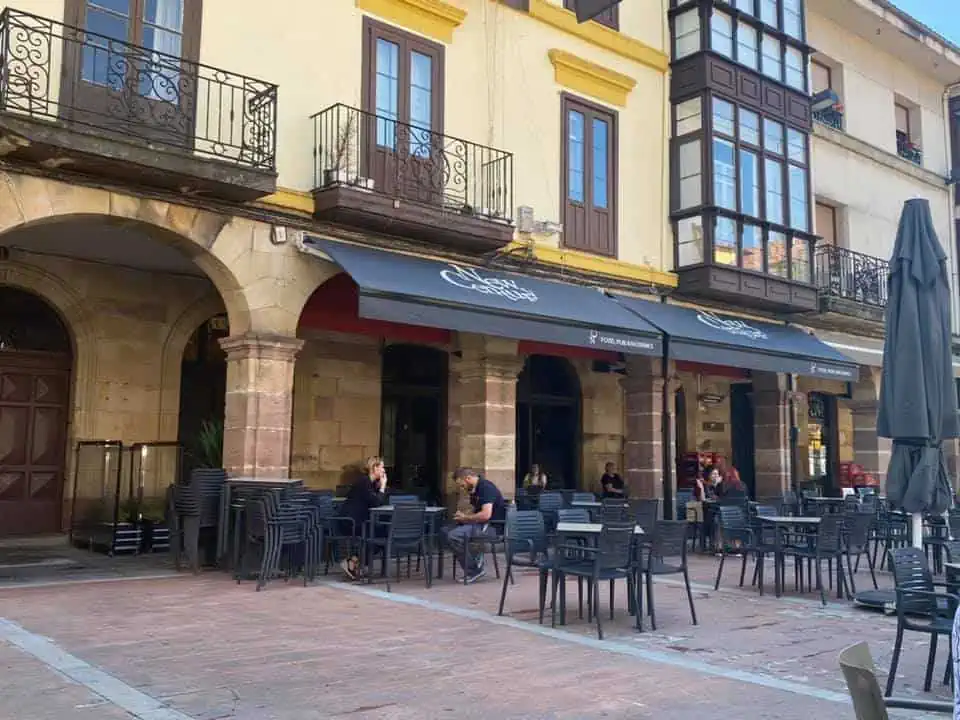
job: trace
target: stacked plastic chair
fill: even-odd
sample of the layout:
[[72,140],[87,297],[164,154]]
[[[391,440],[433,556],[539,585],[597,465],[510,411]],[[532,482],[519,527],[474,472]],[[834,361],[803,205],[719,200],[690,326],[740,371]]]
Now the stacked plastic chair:
[[201,531],[206,528],[217,528],[220,515],[220,504],[226,473],[222,468],[199,468],[193,470],[187,483],[170,486],[167,493],[168,519],[170,530],[170,551],[173,555],[176,568],[180,569],[182,552],[186,553],[191,570],[198,574],[200,567],[200,539]]

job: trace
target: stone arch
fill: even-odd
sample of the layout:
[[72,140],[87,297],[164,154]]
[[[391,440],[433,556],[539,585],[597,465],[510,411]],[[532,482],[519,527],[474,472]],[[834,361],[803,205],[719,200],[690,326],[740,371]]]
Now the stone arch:
[[211,294],[202,298],[189,307],[175,320],[165,341],[162,352],[162,368],[158,425],[158,439],[163,440],[177,440],[177,421],[179,413],[181,372],[183,356],[188,341],[197,328],[208,319],[224,311],[225,305],[221,297],[215,294]]
[[149,236],[184,253],[203,271],[215,286],[224,300],[231,326],[244,333],[251,324],[250,309],[244,289],[244,281],[236,269],[243,254],[252,251],[252,233],[221,233],[230,221],[228,216],[193,207],[139,197],[102,189],[68,184],[50,179],[4,172],[0,186],[0,237],[20,229],[73,220],[88,220],[92,218],[120,226],[134,227]]

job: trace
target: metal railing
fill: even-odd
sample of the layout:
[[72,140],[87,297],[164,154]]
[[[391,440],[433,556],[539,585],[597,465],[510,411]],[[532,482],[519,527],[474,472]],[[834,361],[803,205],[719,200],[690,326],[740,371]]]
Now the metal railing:
[[815,255],[816,283],[821,296],[843,299],[881,308],[886,306],[888,297],[889,264],[887,260],[863,254],[844,248],[829,246],[817,247]]
[[347,185],[375,193],[422,204],[436,206],[448,211],[508,223],[512,221],[513,195],[513,154],[338,103],[313,116],[314,128],[315,189]]
[[276,166],[277,85],[195,62],[7,7],[0,14],[0,112],[65,123],[66,127],[82,127],[87,132],[168,147],[249,168],[274,171]]
[[918,165],[922,165],[922,153],[921,149],[917,147],[902,133],[897,132],[897,153],[901,158]]
[[811,113],[815,121],[839,131],[843,131],[843,112],[835,108],[828,108]]

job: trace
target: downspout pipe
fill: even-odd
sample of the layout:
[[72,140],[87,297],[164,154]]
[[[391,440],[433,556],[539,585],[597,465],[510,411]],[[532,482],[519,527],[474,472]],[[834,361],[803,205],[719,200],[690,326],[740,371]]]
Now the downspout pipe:
[[790,484],[792,491],[798,495],[799,477],[799,435],[797,405],[795,398],[796,386],[796,375],[790,372],[787,376],[788,401],[789,429]]
[[661,433],[663,473],[662,487],[664,519],[674,519],[674,513],[675,507],[673,487],[674,464],[671,451],[672,443],[672,417],[670,411],[669,352],[669,336],[663,335],[663,349],[661,373],[662,382]]

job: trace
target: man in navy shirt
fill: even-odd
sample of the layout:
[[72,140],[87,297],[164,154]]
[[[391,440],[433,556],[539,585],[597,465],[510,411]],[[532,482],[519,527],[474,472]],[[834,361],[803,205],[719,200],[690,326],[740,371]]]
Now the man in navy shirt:
[[483,553],[472,553],[468,544],[473,538],[481,536],[492,537],[494,533],[490,523],[503,523],[506,517],[506,504],[502,494],[494,484],[470,468],[458,468],[453,477],[470,495],[470,502],[473,512],[468,513],[458,511],[454,518],[457,525],[447,530],[447,543],[453,550],[464,571],[468,583],[472,583],[484,576],[483,563]]

